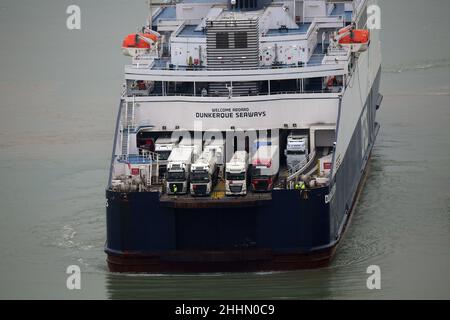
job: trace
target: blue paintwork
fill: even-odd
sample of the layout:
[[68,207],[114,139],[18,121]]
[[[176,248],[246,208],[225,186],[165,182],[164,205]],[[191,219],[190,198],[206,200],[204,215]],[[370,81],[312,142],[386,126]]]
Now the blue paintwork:
[[154,24],[155,26],[158,21],[159,20],[175,20],[176,18],[176,7],[174,6],[169,6],[167,7],[163,7],[160,13],[153,17]]
[[202,31],[196,31],[197,25],[185,25],[182,30],[178,33],[177,37],[189,37],[206,38],[206,33]]
[[182,209],[168,208],[159,205],[159,196],[157,192],[138,193],[128,193],[126,202],[120,193],[107,191],[108,204],[107,215],[107,248],[115,252],[152,252],[164,250],[221,250],[241,248],[269,248],[276,251],[309,251],[322,246],[326,246],[329,242],[329,206],[325,204],[324,197],[328,192],[328,188],[322,188],[308,192],[308,199],[303,199],[298,190],[279,191],[273,191],[273,199],[266,205],[247,208]]
[[351,21],[352,17],[352,11],[345,11],[345,4],[343,3],[336,3],[334,8],[331,13],[330,16],[343,16],[345,17],[345,21]]
[[118,162],[122,163],[137,164],[149,164],[153,161],[150,158],[142,156],[143,155],[135,155],[131,154],[126,158],[122,159],[118,159]]
[[267,33],[266,32],[266,36],[279,36],[293,34],[306,34],[308,30],[311,25],[311,23],[302,23],[298,24],[298,29],[278,30],[280,29],[269,29]]

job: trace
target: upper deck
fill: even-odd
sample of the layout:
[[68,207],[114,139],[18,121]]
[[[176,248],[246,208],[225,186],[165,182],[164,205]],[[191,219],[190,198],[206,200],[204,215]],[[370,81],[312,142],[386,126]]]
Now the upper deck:
[[[156,83],[148,93],[132,90],[132,95],[176,95],[221,96],[229,94],[229,87],[237,88],[241,84],[240,95],[251,95],[269,92],[271,84],[263,84],[264,81],[302,81],[306,79],[322,79],[322,86],[314,86],[310,91],[317,92],[322,90],[327,77],[339,77],[343,78],[351,72],[351,53],[343,47],[339,50],[329,47],[329,40],[333,33],[352,21],[367,0],[343,1],[318,0],[270,1],[258,7],[258,0],[254,0],[256,5],[252,10],[239,9],[240,1],[237,2],[238,9],[229,6],[231,2],[224,0],[184,0],[174,4],[167,4],[154,11],[152,17],[152,26],[161,36],[160,41],[154,51],[134,56],[131,64],[125,66],[125,78],[129,82],[128,89],[136,85],[136,81],[150,81]],[[181,83],[180,90],[171,92],[164,85],[170,82]],[[299,91],[300,84],[295,89],[289,88],[284,91]],[[162,89],[152,90],[160,85]],[[306,92],[302,86],[301,92]]]

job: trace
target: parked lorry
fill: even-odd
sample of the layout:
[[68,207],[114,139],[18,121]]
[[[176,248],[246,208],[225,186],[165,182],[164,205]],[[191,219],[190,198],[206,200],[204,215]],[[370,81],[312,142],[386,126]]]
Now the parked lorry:
[[304,165],[307,163],[308,159],[309,148],[308,143],[308,135],[300,134],[293,131],[288,135],[287,140],[286,148],[284,152],[286,159],[287,166],[290,171],[296,168],[300,169]]
[[196,196],[205,196],[210,195],[216,183],[217,183],[218,173],[217,159],[214,151],[203,151],[199,158],[191,165],[190,178],[190,191],[191,195]]
[[164,176],[165,173],[167,168],[168,159],[173,149],[178,145],[178,141],[179,140],[174,137],[166,136],[161,136],[156,139],[155,146],[155,152],[158,154],[159,158],[159,175],[160,177]]
[[190,169],[193,159],[194,155],[194,151],[192,147],[177,147],[173,149],[168,159],[167,169],[166,176],[166,189],[168,194],[184,194],[188,192],[189,177]]
[[236,151],[233,155],[229,162],[226,163],[225,168],[225,187],[226,195],[246,195],[247,191],[249,162],[248,161],[248,153],[245,151]]
[[193,164],[195,162],[202,152],[203,145],[203,141],[202,138],[199,138],[195,137],[193,138],[182,138],[179,144],[180,149],[181,148],[188,148],[192,149],[193,153],[193,157],[192,162]]
[[251,180],[252,188],[254,192],[270,192],[273,188],[274,182],[278,174],[279,170],[279,150],[278,146],[274,145],[261,145],[253,156],[252,161]]
[[217,161],[218,166],[223,166],[225,162],[225,141],[221,140],[214,140],[212,141],[207,142],[209,143],[205,143],[204,150],[207,151],[214,151]]
[[267,146],[278,145],[278,143],[275,138],[270,137],[268,138],[258,138],[254,140],[252,145],[251,148],[251,155],[254,155],[259,148],[259,147],[263,146]]

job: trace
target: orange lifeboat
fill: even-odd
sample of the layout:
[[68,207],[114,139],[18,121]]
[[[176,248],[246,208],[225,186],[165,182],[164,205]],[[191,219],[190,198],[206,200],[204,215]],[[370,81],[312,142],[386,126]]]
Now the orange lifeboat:
[[[339,40],[339,44],[363,44],[368,43],[370,36],[369,31],[367,30],[363,30],[358,29],[354,30],[347,31],[349,32],[349,34],[343,37]],[[347,32],[346,30],[341,29],[338,34],[343,34]]]
[[369,30],[359,29],[354,29],[347,27],[339,30],[338,33],[338,43],[343,46],[349,47],[352,52],[361,52],[367,50],[370,42],[370,34]]
[[132,34],[128,34],[124,39],[122,43],[122,48],[124,55],[132,56],[136,56],[142,54],[148,53],[152,46],[158,39],[157,35],[148,33],[136,33]]

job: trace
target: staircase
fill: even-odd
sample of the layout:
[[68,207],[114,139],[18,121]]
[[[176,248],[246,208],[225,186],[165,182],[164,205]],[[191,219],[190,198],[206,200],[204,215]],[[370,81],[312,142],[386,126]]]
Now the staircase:
[[125,102],[125,108],[123,111],[121,118],[122,119],[121,124],[121,153],[122,157],[128,157],[129,153],[129,134],[135,130],[134,115],[135,117],[135,102],[134,97],[132,101]]
[[293,187],[294,181],[296,181],[302,174],[306,172],[310,169],[314,167],[317,160],[316,157],[316,153],[314,149],[309,155],[308,158],[309,159],[307,163],[300,163],[298,164],[293,168],[288,171],[288,176],[286,180],[287,186],[288,188],[292,189]]

